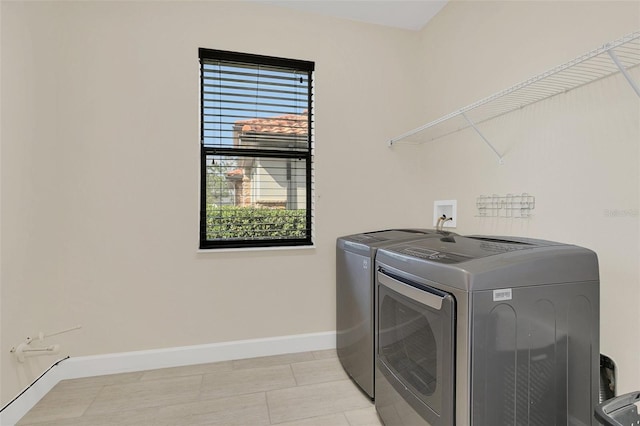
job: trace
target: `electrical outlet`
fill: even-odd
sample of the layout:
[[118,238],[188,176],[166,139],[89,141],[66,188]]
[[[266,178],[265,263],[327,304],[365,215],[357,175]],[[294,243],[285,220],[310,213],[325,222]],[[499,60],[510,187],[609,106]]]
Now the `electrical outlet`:
[[434,201],[433,225],[435,228],[438,224],[438,219],[445,214],[447,219],[451,218],[452,219],[445,222],[443,227],[448,228],[455,228],[457,225],[457,200],[440,200],[438,201]]

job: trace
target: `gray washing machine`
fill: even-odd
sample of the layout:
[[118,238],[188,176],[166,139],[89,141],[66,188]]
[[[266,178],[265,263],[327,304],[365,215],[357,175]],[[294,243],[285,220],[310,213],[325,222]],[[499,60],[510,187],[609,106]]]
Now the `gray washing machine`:
[[399,243],[379,249],[376,256],[377,320],[376,371],[375,375],[376,409],[385,426],[503,426],[598,425],[592,414],[598,402],[599,378],[599,278],[597,257],[594,252],[577,246],[545,241],[509,237],[451,236]]
[[337,239],[336,248],[336,318],[337,335],[336,339],[337,351],[340,361],[345,370],[352,378],[370,397],[374,399],[374,372],[375,368],[374,335],[375,296],[374,285],[374,259],[378,248],[403,241],[447,235],[451,233],[422,229],[389,229],[344,236]]

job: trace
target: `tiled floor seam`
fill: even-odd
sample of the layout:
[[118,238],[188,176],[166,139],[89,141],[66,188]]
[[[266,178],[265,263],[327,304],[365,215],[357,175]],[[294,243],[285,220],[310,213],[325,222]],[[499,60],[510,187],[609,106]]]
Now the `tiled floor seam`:
[[103,391],[106,385],[102,385],[101,387],[100,385],[100,390],[97,392],[95,396],[92,400],[85,408],[82,412],[82,413],[78,418],[84,417],[87,412],[91,406],[95,403],[100,395]]
[[293,368],[293,363],[291,363],[290,362],[289,367],[290,370],[295,383],[295,385],[296,387],[300,385],[300,384]]
[[267,392],[266,390],[264,393],[263,391],[266,406],[267,408],[267,416],[269,421],[269,425],[271,425],[273,424],[271,418],[271,410],[268,399]]

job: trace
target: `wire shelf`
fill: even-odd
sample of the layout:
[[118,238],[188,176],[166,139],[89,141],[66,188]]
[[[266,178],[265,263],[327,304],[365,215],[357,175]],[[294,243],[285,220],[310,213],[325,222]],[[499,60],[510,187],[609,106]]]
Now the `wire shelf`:
[[479,134],[501,160],[500,155],[478,129],[476,125],[496,118],[518,109],[610,76],[622,72],[636,93],[640,96],[640,88],[628,73],[629,70],[640,65],[640,30],[622,38],[606,44],[570,61],[513,86],[405,133],[390,140],[389,145],[412,138],[413,143],[425,143],[471,127]]

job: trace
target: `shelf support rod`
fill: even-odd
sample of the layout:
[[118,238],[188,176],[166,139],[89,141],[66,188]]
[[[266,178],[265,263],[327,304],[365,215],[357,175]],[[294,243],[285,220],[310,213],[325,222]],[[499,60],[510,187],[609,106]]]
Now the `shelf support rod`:
[[620,61],[613,49],[607,50],[607,52],[615,64],[620,70],[623,75],[629,83],[637,95],[640,97],[640,88],[633,78],[629,73],[624,66]]
[[495,154],[498,158],[499,165],[500,164],[504,164],[504,161],[502,157],[495,148],[486,138],[480,131],[472,120],[462,111],[461,114],[462,116],[475,131],[490,148]]

